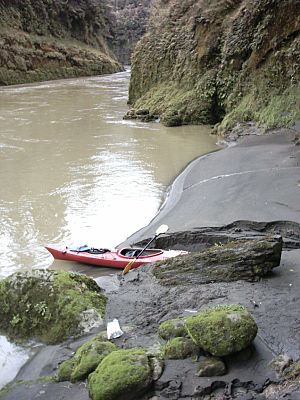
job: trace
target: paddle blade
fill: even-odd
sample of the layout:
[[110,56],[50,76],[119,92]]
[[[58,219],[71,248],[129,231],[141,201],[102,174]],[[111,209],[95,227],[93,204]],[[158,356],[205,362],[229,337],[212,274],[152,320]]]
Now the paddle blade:
[[156,231],[156,235],[160,235],[165,233],[167,232],[169,228],[168,225],[162,224],[164,225],[160,225],[157,229]]
[[133,259],[133,260],[129,262],[126,266],[123,271],[123,275],[126,275],[130,270],[132,266],[136,259]]

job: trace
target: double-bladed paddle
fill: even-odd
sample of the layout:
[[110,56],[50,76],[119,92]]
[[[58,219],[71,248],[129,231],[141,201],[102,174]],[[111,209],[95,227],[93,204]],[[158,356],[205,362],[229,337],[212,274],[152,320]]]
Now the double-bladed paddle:
[[164,233],[166,233],[169,228],[168,225],[163,225],[165,224],[161,225],[157,228],[155,235],[146,245],[139,253],[136,257],[127,264],[123,271],[123,275],[127,274],[130,270],[135,261],[138,259],[149,246],[158,236]]

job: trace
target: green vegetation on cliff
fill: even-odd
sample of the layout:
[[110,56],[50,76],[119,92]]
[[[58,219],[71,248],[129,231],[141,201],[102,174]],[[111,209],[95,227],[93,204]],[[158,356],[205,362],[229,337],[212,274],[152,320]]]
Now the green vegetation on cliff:
[[208,123],[220,123],[217,129],[219,134],[231,128],[238,122],[256,121],[260,126],[273,127],[290,125],[300,118],[300,2],[296,0],[219,0],[193,0],[160,0],[156,4],[147,33],[138,44],[132,60],[132,75],[130,84],[129,101],[136,108],[148,108],[151,114],[160,114],[163,123],[170,125]]
[[112,47],[119,61],[124,64],[130,64],[132,50],[138,41],[143,35],[145,32],[149,17],[152,0],[110,0],[112,4],[112,13],[114,17],[114,22],[113,37],[111,41]]
[[112,35],[112,16],[108,1],[80,0],[69,1],[49,0],[21,0],[17,2],[12,0],[0,0],[0,84],[4,85],[52,79],[110,73],[120,71],[121,67],[108,47],[108,43]]

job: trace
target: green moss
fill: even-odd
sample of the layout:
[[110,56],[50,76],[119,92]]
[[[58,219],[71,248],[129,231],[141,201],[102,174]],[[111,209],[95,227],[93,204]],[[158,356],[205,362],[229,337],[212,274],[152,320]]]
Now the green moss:
[[169,111],[165,113],[164,113],[161,119],[162,124],[169,127],[176,126],[181,126],[182,124],[182,118],[178,115],[177,111]]
[[252,267],[254,274],[259,276],[263,276],[263,271],[264,273],[263,267],[258,265],[256,265]]
[[[0,29],[0,40],[3,44],[3,50],[0,55],[0,85],[6,85],[73,77],[81,76],[96,75],[117,72],[122,69],[118,62],[103,51],[90,47],[79,41],[59,38],[53,39],[52,35],[45,36],[35,35],[12,29]],[[0,10],[0,19],[1,17],[1,8]]]
[[106,299],[95,281],[85,276],[66,272],[52,272],[41,270],[14,274],[0,282],[0,301],[3,306],[0,311],[1,330],[13,340],[25,340],[29,338],[34,338],[47,343],[57,343],[72,335],[80,334],[85,328],[83,321],[83,315],[92,309],[99,320],[105,311]]
[[191,339],[182,337],[176,337],[168,341],[164,348],[164,357],[167,359],[184,359],[193,355],[197,355],[198,354],[200,349],[199,348]]
[[247,94],[242,100],[240,104],[232,111],[227,114],[217,128],[217,133],[221,134],[230,130],[239,122],[248,121],[254,120],[254,113],[253,104],[255,104],[255,101],[253,97]]
[[284,371],[284,378],[288,380],[295,380],[299,381],[300,379],[300,360],[299,360],[293,364],[288,368]]
[[266,106],[260,110],[256,110],[255,116],[257,121],[258,121],[259,125],[263,125],[268,128],[288,126],[292,126],[296,120],[300,119],[300,86],[293,86],[284,91],[282,94],[272,96],[270,100]]
[[225,356],[239,351],[249,346],[255,337],[257,332],[257,326],[254,320],[247,310],[242,305],[228,305],[211,308],[203,311],[194,316],[190,317],[186,319],[186,327],[190,336],[198,346],[215,356]]
[[66,381],[71,380],[71,376],[74,369],[76,365],[76,362],[74,358],[73,359],[64,361],[62,364],[60,364],[58,372],[58,381]]
[[2,398],[7,395],[10,391],[12,387],[12,385],[10,384],[5,385],[1,390],[0,388],[0,398]]
[[161,115],[161,122],[167,126],[176,126],[186,124],[192,124],[201,123],[205,124],[215,122],[216,118],[215,96],[216,86],[215,70],[205,73],[193,88],[191,85],[180,85],[173,82],[160,83],[152,88],[135,103],[135,108],[148,108],[153,115]]
[[215,376],[220,376],[226,374],[226,367],[224,363],[220,358],[212,357],[206,357],[199,362],[198,367],[197,375],[200,376],[204,376],[208,377]]
[[247,121],[256,121],[257,125],[270,129],[269,128],[292,126],[296,121],[300,119],[300,85],[290,87],[278,95],[276,91],[264,90],[260,90],[259,93],[252,93],[245,96],[233,111],[227,114],[217,129],[218,133],[223,133],[233,128],[237,123]]
[[43,377],[39,377],[37,380],[37,381],[46,382],[57,382],[57,380],[55,376],[41,376]]
[[183,318],[178,318],[174,319],[165,321],[159,325],[158,333],[160,337],[166,340],[168,340],[177,337],[182,337],[187,336],[187,333],[185,327],[185,323]]
[[129,400],[137,398],[147,390],[151,384],[152,380],[152,372],[146,352],[142,349],[131,349],[127,350],[120,350],[112,352],[106,357],[104,359],[97,368],[96,371],[89,375],[89,379],[88,384],[90,397],[94,400],[120,400],[125,398]]
[[100,336],[98,336],[82,345],[76,352],[73,358],[64,362],[59,366],[58,375],[58,380],[61,381],[69,380],[72,382],[85,379],[91,372],[93,372],[104,358],[113,351],[117,350],[118,348],[116,345],[104,339]]
[[299,95],[300,70],[299,63],[300,50],[299,21],[299,1],[278,2],[263,0],[254,3],[249,7],[240,7],[239,2],[229,1],[206,3],[184,3],[184,11],[177,2],[163,2],[150,21],[148,34],[144,36],[135,49],[132,59],[132,70],[129,94],[130,103],[142,107],[149,106],[155,108],[155,114],[160,114],[162,122],[168,125],[212,123],[220,122],[217,132],[221,134],[233,128],[237,123],[253,121],[266,129],[291,125],[300,118]]

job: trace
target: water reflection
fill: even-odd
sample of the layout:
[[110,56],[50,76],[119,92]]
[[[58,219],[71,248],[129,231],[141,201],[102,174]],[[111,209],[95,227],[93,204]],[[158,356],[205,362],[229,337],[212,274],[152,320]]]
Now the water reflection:
[[214,138],[209,136],[207,128],[195,127],[166,128],[154,123],[146,124],[134,121],[124,121],[122,117],[127,109],[126,103],[129,72],[107,76],[51,82],[0,89],[0,180],[1,188],[0,211],[1,215],[0,248],[1,255],[0,278],[22,268],[39,267],[50,267],[52,259],[43,248],[44,244],[58,242],[112,247],[149,222],[158,210],[170,182],[191,159],[216,147]]
[[0,367],[1,371],[0,382],[0,389],[7,383],[13,379],[17,375],[18,371],[23,364],[29,359],[30,355],[33,351],[28,348],[17,346],[11,343],[4,337],[0,335]]

